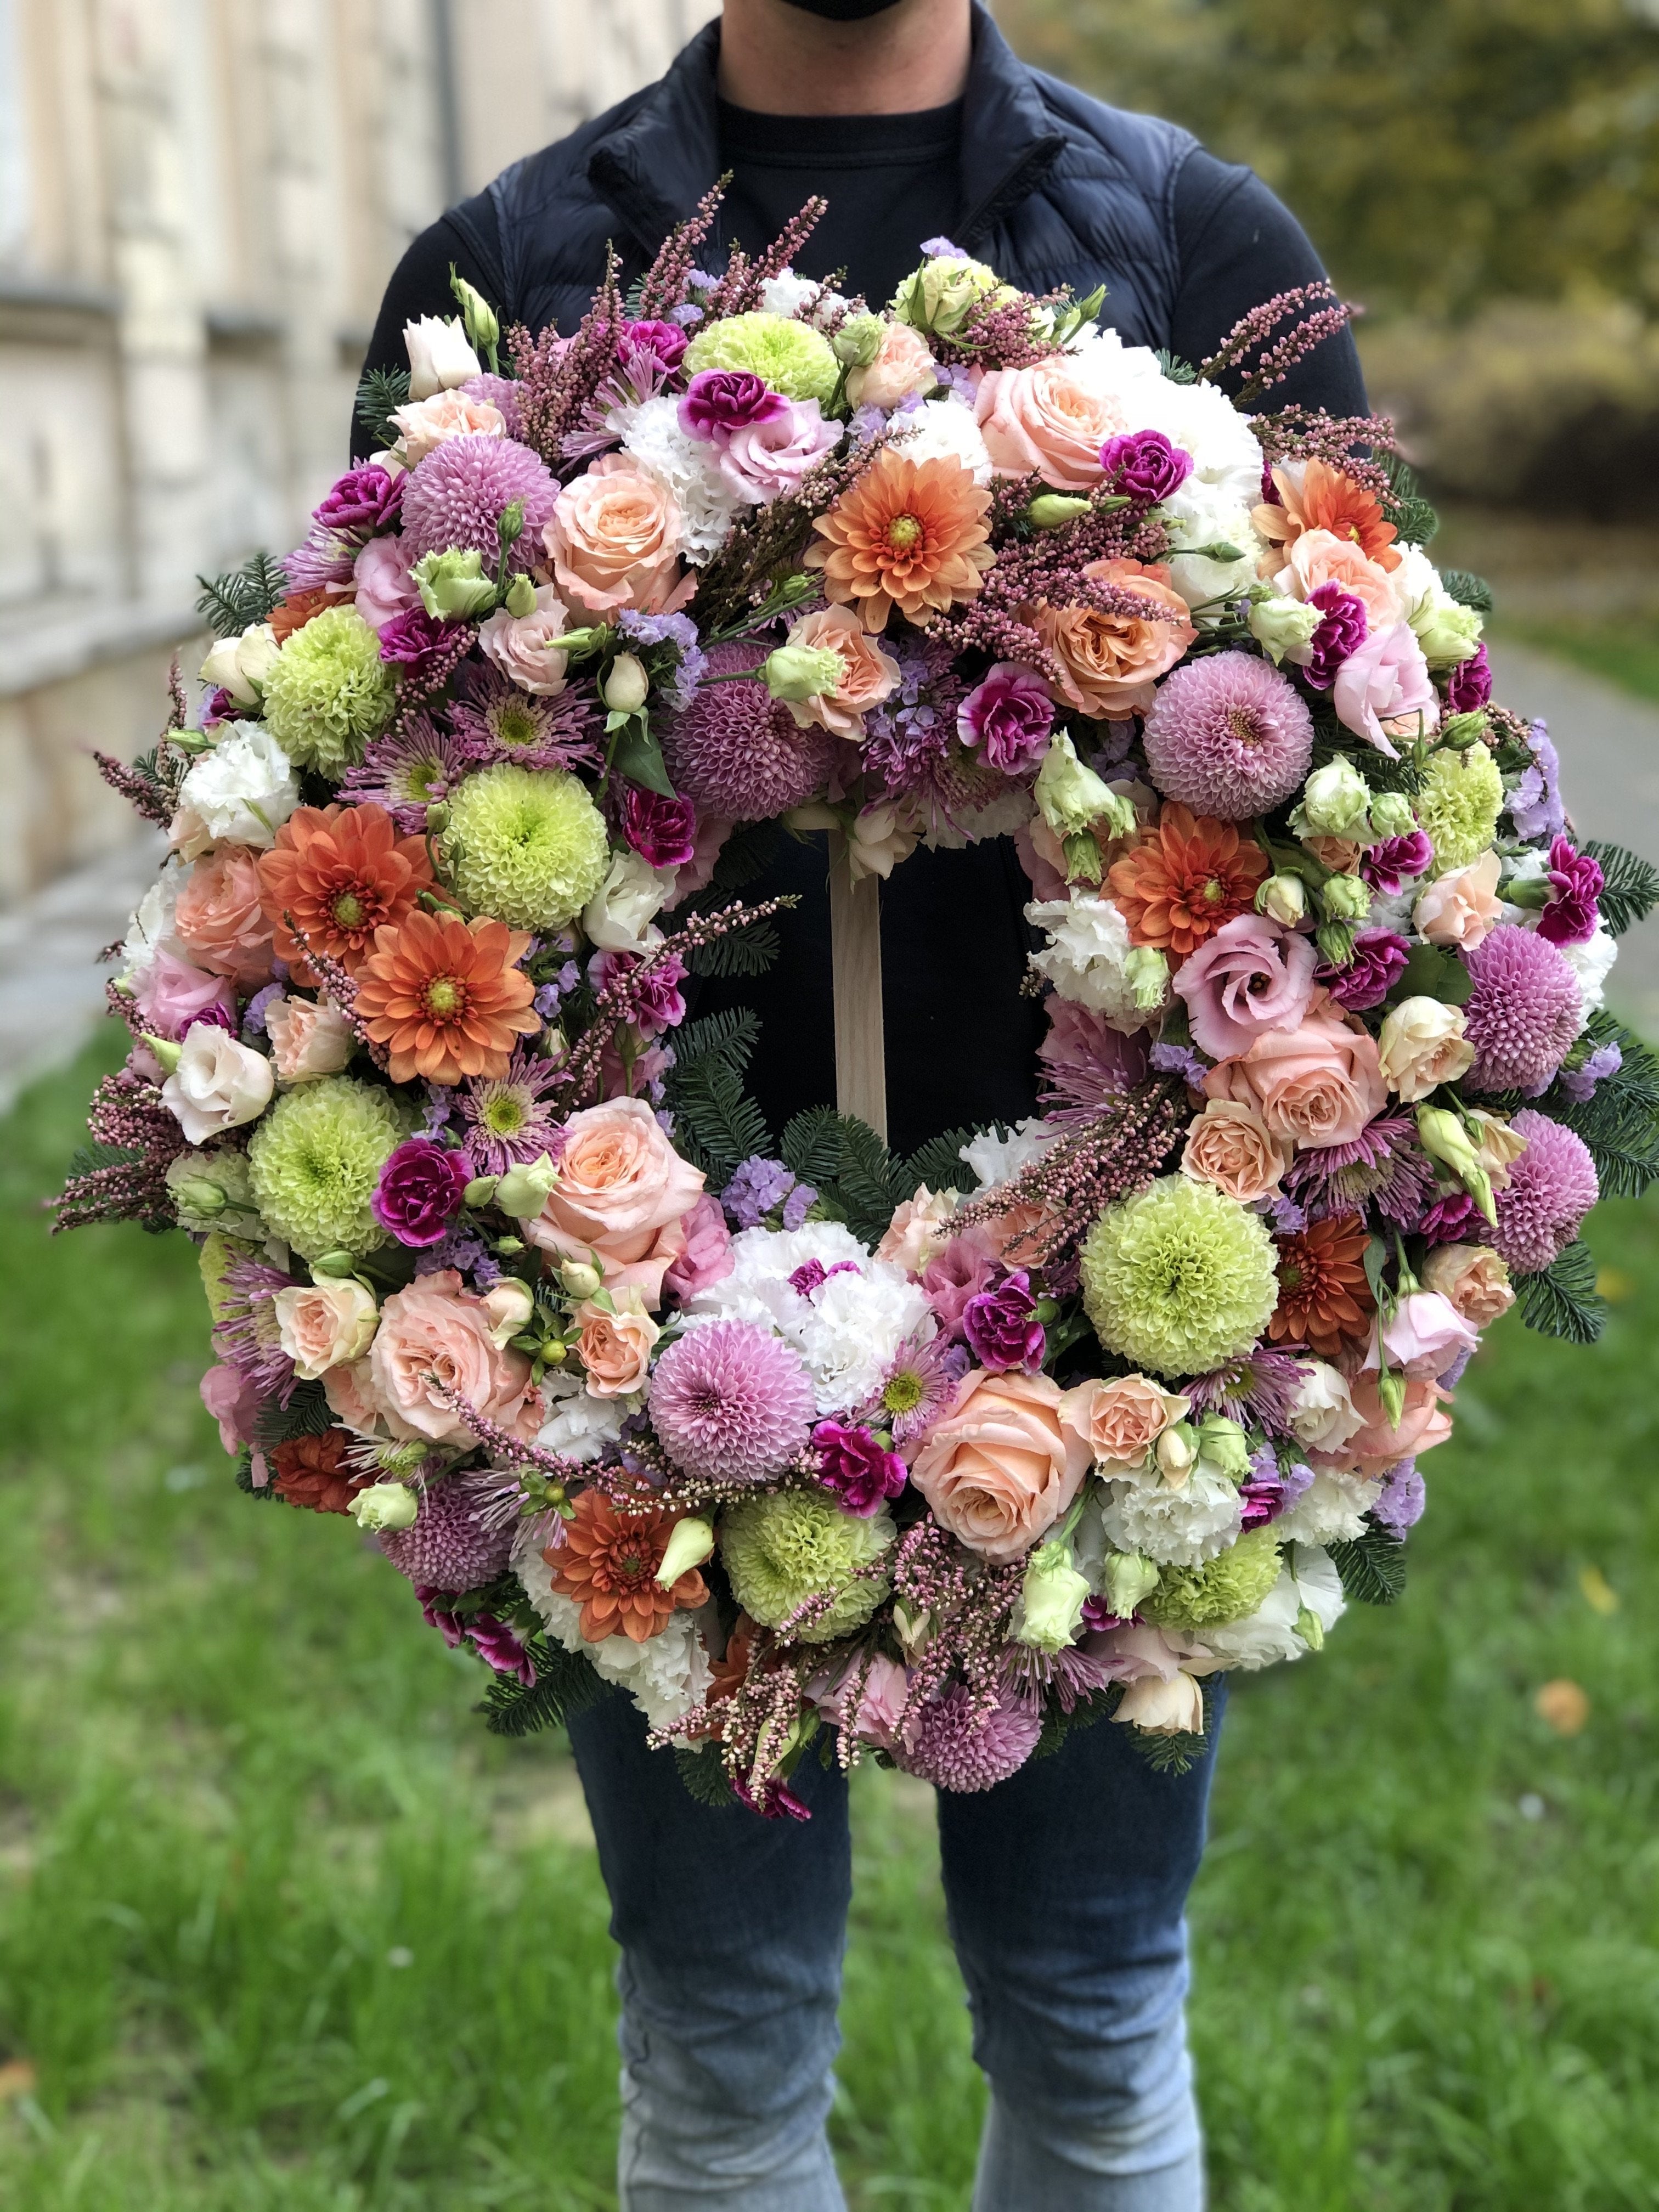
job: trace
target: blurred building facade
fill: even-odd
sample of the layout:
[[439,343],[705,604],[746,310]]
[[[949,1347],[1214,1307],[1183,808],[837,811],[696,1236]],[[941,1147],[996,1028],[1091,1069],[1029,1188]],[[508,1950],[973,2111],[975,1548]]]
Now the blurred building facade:
[[280,551],[301,536],[307,512],[343,462],[355,381],[385,280],[405,244],[446,205],[659,72],[716,0],[0,0],[0,912],[131,837],[131,814],[104,789],[85,754],[89,744],[130,757],[162,726],[168,655],[197,631],[195,582],[260,546]]

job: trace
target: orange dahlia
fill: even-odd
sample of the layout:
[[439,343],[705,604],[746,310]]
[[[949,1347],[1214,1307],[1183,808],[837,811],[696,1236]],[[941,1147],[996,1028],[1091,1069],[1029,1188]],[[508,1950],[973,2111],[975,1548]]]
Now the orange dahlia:
[[1316,459],[1304,464],[1299,485],[1283,468],[1273,471],[1273,483],[1283,505],[1263,503],[1255,509],[1253,519],[1261,536],[1286,550],[1304,532],[1322,530],[1358,546],[1366,557],[1387,571],[1399,567],[1401,556],[1394,545],[1395,528],[1386,521],[1377,498],[1351,476]]
[[292,592],[273,610],[268,620],[278,645],[307,624],[315,616],[331,605],[342,604],[342,594],[323,585]]
[[1279,1300],[1268,1328],[1272,1340],[1306,1344],[1320,1357],[1334,1359],[1346,1346],[1362,1346],[1368,1338],[1376,1306],[1363,1263],[1369,1239],[1362,1218],[1354,1212],[1321,1219],[1297,1233],[1278,1237]]
[[889,446],[812,526],[825,542],[809,547],[805,565],[823,570],[826,597],[855,608],[867,632],[882,631],[894,606],[910,622],[979,594],[983,572],[994,560],[985,519],[992,501],[961,463],[945,455],[912,461]]
[[542,1024],[532,1005],[535,986],[516,965],[531,945],[532,936],[489,917],[465,921],[453,915],[434,915],[418,908],[410,910],[399,926],[382,926],[358,973],[356,1008],[374,1042],[389,1048],[391,1080],[401,1084],[417,1078],[451,1086],[466,1077],[497,1080],[506,1075],[516,1038],[535,1032]]
[[544,1550],[543,1557],[553,1572],[553,1589],[580,1604],[580,1634],[592,1643],[621,1632],[639,1644],[660,1632],[677,1609],[693,1609],[707,1602],[708,1593],[700,1571],[690,1568],[667,1589],[654,1579],[678,1515],[647,1510],[637,1513],[619,1509],[596,1489],[587,1489],[575,1501],[574,1519],[566,1523],[562,1545]]
[[353,1440],[345,1430],[332,1426],[324,1432],[292,1438],[276,1446],[271,1455],[276,1468],[274,1491],[289,1504],[319,1511],[345,1515],[356,1488],[344,1456]]
[[418,836],[399,836],[389,811],[374,804],[347,808],[336,803],[323,810],[301,806],[282,825],[272,848],[259,858],[258,871],[264,910],[273,926],[275,950],[301,983],[316,983],[292,928],[300,930],[313,948],[356,971],[380,927],[400,923],[434,881],[426,847]]
[[1113,900],[1124,915],[1134,945],[1153,945],[1170,952],[1177,964],[1232,918],[1252,908],[1257,886],[1268,872],[1267,856],[1231,823],[1194,815],[1178,802],[1165,803],[1154,830],[1110,869],[1107,882]]

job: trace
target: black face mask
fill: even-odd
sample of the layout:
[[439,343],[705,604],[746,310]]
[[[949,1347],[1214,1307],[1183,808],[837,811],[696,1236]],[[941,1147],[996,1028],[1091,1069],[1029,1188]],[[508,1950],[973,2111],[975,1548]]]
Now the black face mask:
[[896,4],[898,0],[787,0],[788,3],[823,19],[837,21],[852,21],[869,18]]

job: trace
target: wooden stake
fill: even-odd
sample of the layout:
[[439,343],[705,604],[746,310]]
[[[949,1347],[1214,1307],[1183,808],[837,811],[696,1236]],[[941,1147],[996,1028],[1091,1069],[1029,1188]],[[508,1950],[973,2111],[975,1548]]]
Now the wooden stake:
[[846,842],[838,831],[830,834],[832,959],[838,1111],[866,1121],[885,1142],[887,1122],[879,912],[879,878],[872,874],[854,882],[850,874]]

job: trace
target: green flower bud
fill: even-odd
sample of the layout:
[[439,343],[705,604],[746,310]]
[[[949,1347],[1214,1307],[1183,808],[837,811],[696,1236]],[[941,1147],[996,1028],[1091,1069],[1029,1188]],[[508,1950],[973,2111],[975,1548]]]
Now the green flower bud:
[[603,1273],[598,1267],[586,1261],[571,1261],[560,1270],[560,1281],[568,1296],[577,1300],[592,1299],[603,1287]]
[[532,1163],[514,1164],[497,1182],[494,1201],[501,1210],[520,1219],[532,1219],[540,1214],[547,1197],[558,1181],[558,1170],[547,1152],[544,1152]]
[[1237,1422],[1220,1414],[1206,1414],[1199,1425],[1200,1455],[1202,1464],[1237,1482],[1242,1482],[1249,1472],[1250,1457],[1244,1429]]
[[700,1565],[713,1555],[715,1540],[712,1521],[700,1516],[687,1516],[677,1522],[671,1533],[654,1579],[662,1586],[669,1589],[687,1571]]
[[1062,730],[1054,733],[1036,781],[1034,793],[1046,823],[1060,838],[1087,830],[1103,815],[1116,819],[1123,804],[1095,771],[1079,762],[1071,735]]
[[1408,618],[1431,668],[1449,668],[1471,657],[1480,646],[1485,619],[1479,611],[1447,599],[1438,599],[1431,593]]
[[594,625],[569,630],[548,641],[547,650],[561,650],[571,656],[580,657],[603,649],[612,635],[608,626]]
[[179,1203],[197,1213],[212,1216],[223,1211],[228,1202],[225,1192],[216,1184],[198,1176],[188,1176],[173,1182],[169,1178],[169,1185]]
[[643,665],[634,653],[619,653],[612,662],[599,687],[605,704],[614,712],[629,714],[636,713],[643,707],[648,696],[649,680]]
[[359,1262],[356,1255],[343,1249],[331,1249],[322,1254],[309,1262],[313,1279],[343,1279],[351,1277],[356,1273]]
[[1339,919],[1324,922],[1316,930],[1315,939],[1323,961],[1332,966],[1340,967],[1346,965],[1352,957],[1355,936],[1354,925],[1348,921]]
[[521,572],[514,576],[508,586],[503,603],[507,612],[516,619],[521,619],[536,611],[535,587],[528,574]]
[[1324,1626],[1318,1614],[1304,1604],[1299,1608],[1293,1630],[1310,1651],[1316,1653],[1322,1650],[1325,1635]]
[[1091,1593],[1091,1583],[1075,1568],[1068,1542],[1055,1540],[1038,1545],[1028,1559],[1011,1631],[1013,1642],[1048,1653],[1057,1653],[1069,1645],[1081,1623],[1084,1606]]
[[1328,878],[1320,888],[1319,899],[1325,915],[1331,920],[1358,921],[1364,920],[1370,911],[1371,896],[1369,888],[1359,877],[1337,873]]
[[1139,1011],[1152,1012],[1163,1005],[1168,994],[1170,978],[1169,959],[1162,950],[1153,946],[1133,947],[1124,958],[1124,974]]
[[1495,1202],[1488,1173],[1480,1164],[1480,1154],[1460,1117],[1449,1109],[1419,1105],[1416,1116],[1419,1139],[1427,1154],[1448,1166],[1474,1199],[1489,1223],[1496,1223]]
[[508,502],[498,519],[497,526],[498,542],[503,552],[515,544],[523,532],[525,520],[525,504],[522,497],[516,497]]
[[431,803],[425,808],[425,824],[428,833],[435,836],[440,835],[448,827],[451,817],[451,811],[447,802]]
[[831,348],[838,362],[847,368],[866,368],[873,362],[884,342],[885,325],[879,317],[867,313],[848,318],[830,339]]
[[1062,840],[1068,883],[1099,884],[1103,872],[1103,861],[1098,841],[1091,831],[1085,830],[1066,836]]
[[450,288],[459,303],[467,338],[475,348],[489,352],[499,345],[500,325],[495,313],[478,290],[465,279],[452,274]]
[[981,300],[1000,305],[1018,295],[984,264],[965,258],[939,257],[928,261],[900,285],[891,305],[899,319],[921,331],[948,336],[958,331]]
[[435,620],[469,619],[489,611],[495,601],[495,584],[483,573],[482,556],[477,550],[452,550],[428,554],[416,563],[411,573],[427,614]]
[[1351,839],[1364,837],[1369,830],[1369,809],[1372,795],[1364,778],[1346,757],[1338,757],[1313,772],[1306,781],[1301,802],[1291,817],[1291,826],[1298,836],[1333,836]]
[[165,1039],[148,1032],[143,1034],[143,1042],[147,1045],[165,1074],[169,1075],[175,1072],[182,1055],[182,1043],[177,1041]]
[[349,1509],[362,1530],[375,1533],[407,1528],[414,1523],[418,1515],[418,1499],[414,1491],[401,1482],[392,1481],[373,1484],[356,1492]]
[[1044,531],[1057,530],[1090,511],[1091,502],[1087,498],[1046,491],[1036,496],[1027,507],[1027,519],[1035,528]]
[[1313,635],[1324,617],[1322,610],[1288,598],[1268,596],[1252,605],[1248,623],[1252,635],[1277,666],[1287,657],[1298,663],[1310,648]]
[[489,1205],[494,1198],[500,1178],[495,1176],[484,1176],[470,1181],[463,1192],[463,1204],[470,1209],[481,1209]]
[[1487,726],[1488,716],[1483,708],[1449,717],[1442,723],[1437,738],[1438,749],[1462,751],[1483,740]]
[[1302,878],[1293,874],[1280,872],[1269,877],[1259,888],[1255,901],[1257,911],[1286,927],[1294,927],[1305,918],[1308,909],[1308,894]]
[[1160,1433],[1154,1446],[1154,1455],[1162,1474],[1177,1486],[1184,1482],[1199,1457],[1200,1446],[1198,1432],[1194,1425],[1182,1419],[1169,1424]]
[[1374,794],[1370,807],[1370,825],[1373,838],[1377,842],[1410,836],[1417,827],[1415,815],[1409,799],[1402,792],[1386,791]]
[[846,665],[841,654],[832,647],[816,647],[786,644],[772,650],[761,671],[771,697],[784,702],[804,702],[834,691],[846,676]]
[[1106,1557],[1102,1572],[1104,1595],[1114,1613],[1125,1620],[1131,1618],[1142,1600],[1157,1588],[1160,1577],[1158,1566],[1139,1554],[1109,1553]]

